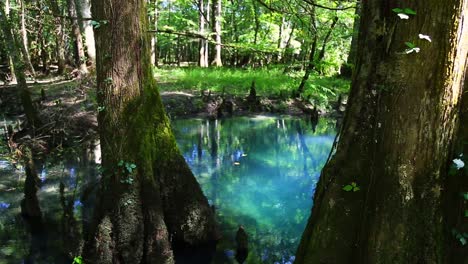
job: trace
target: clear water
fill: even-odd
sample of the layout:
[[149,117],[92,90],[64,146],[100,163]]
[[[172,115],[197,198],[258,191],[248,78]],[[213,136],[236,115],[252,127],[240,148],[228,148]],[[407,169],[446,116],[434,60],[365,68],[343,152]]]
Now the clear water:
[[[249,236],[249,254],[246,263],[287,263],[292,261],[312,205],[312,197],[319,173],[327,157],[334,138],[334,126],[329,120],[321,120],[314,133],[310,124],[302,119],[258,116],[246,118],[236,118],[213,121],[193,119],[174,121],[173,126],[180,149],[196,176],[210,202],[215,206],[223,237],[219,244],[214,263],[234,263],[235,235],[239,225],[243,225]],[[24,171],[18,166],[0,156],[0,264],[9,263],[72,263],[73,253],[79,250],[79,241],[91,216],[94,202],[93,189],[96,185],[98,174],[95,154],[87,147],[83,150],[71,150],[55,155],[37,168],[42,185],[37,193],[44,221],[45,233],[31,235],[25,222],[20,215],[20,207],[24,186]],[[61,181],[64,185],[64,193],[60,194],[59,188]]]
[[311,125],[305,120],[294,118],[285,118],[258,116],[246,118],[235,118],[216,121],[192,120],[181,120],[174,122],[173,126],[180,149],[202,187],[210,203],[214,205],[224,238],[218,246],[216,263],[230,263],[234,257],[235,243],[235,234],[239,225],[243,225],[249,236],[249,252],[247,263],[293,263],[294,255],[309,215],[312,204],[312,198],[320,172],[327,158],[333,143],[335,133],[332,124],[327,120],[321,120],[314,133]]

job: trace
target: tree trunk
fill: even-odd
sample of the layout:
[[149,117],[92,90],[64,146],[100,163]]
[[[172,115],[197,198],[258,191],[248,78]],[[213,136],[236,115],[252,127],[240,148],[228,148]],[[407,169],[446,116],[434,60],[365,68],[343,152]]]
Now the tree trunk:
[[28,124],[32,128],[40,126],[40,123],[37,111],[34,106],[32,101],[30,92],[27,85],[25,73],[25,66],[24,57],[21,56],[21,52],[19,47],[22,46],[22,42],[17,39],[16,37],[18,34],[13,33],[12,21],[12,17],[14,17],[14,11],[10,12],[10,8],[7,1],[3,9],[5,10],[0,10],[0,23],[9,55],[12,59],[12,62],[17,82],[19,96],[25,113]]
[[353,70],[355,67],[357,56],[359,30],[361,11],[361,5],[359,1],[356,4],[356,8],[353,27],[353,31],[350,49],[346,63],[344,63],[341,67],[340,72],[340,76],[346,78],[351,78],[353,73]]
[[[206,5],[204,13],[205,17],[205,34],[211,32],[210,25],[210,14],[211,0],[204,0],[206,1]],[[204,51],[205,52],[204,57],[205,61],[204,63],[205,67],[209,67],[209,51],[210,41],[208,41],[208,40],[204,42],[205,46]],[[209,36],[210,40],[211,39],[211,33]]]
[[[314,207],[296,255],[296,263],[463,263],[450,261],[448,240],[450,227],[445,226],[443,200],[447,178],[447,160],[457,123],[459,106],[468,48],[468,2],[464,0],[415,0],[409,4],[418,13],[403,21],[391,10],[398,7],[396,1],[369,0],[362,2],[362,16],[357,65],[350,94],[350,102],[333,156],[323,169],[314,198]],[[420,49],[420,53],[410,52],[404,42],[412,40]],[[418,38],[418,34],[430,35],[432,42]]]
[[312,72],[316,66],[316,63],[322,61],[325,55],[326,47],[332,32],[336,25],[338,20],[337,16],[332,19],[332,23],[323,41],[322,47],[316,60],[315,57],[317,42],[317,32],[315,31],[314,39],[313,42],[309,58],[308,66],[299,86],[297,92],[296,97],[301,95],[305,90],[305,85]]
[[85,41],[84,43],[86,47],[86,52],[88,60],[94,65],[96,58],[96,53],[94,40],[94,36],[93,27],[91,24],[91,20],[89,20],[91,17],[91,4],[90,0],[75,0],[78,8],[78,15],[81,21],[81,28],[84,33]]
[[65,23],[65,19],[62,15],[63,15],[63,11],[55,0],[49,0],[48,3],[54,13],[62,16],[53,18],[54,19],[55,29],[55,42],[56,48],[55,52],[57,63],[58,70],[57,71],[58,74],[63,74],[65,70],[66,63],[65,52],[65,29],[64,31]]
[[215,3],[214,9],[215,29],[216,39],[215,54],[215,58],[213,64],[217,67],[222,67],[222,60],[221,56],[222,48],[221,44],[222,18],[222,1],[220,0],[214,0],[214,5]]
[[95,32],[97,56],[97,84],[98,104],[105,108],[98,114],[100,140],[102,152],[102,165],[105,169],[102,177],[100,193],[101,200],[97,205],[94,226],[88,235],[83,256],[87,256],[89,263],[174,263],[171,241],[175,250],[181,245],[195,246],[213,242],[217,237],[217,229],[212,211],[196,180],[178,149],[151,71],[149,35],[146,33],[148,24],[145,0],[133,0],[123,1],[117,0],[103,1],[95,0],[92,4],[93,17],[99,21],[107,20],[108,24],[100,26]]
[[[204,11],[204,2],[203,0],[199,0],[198,2],[199,14],[199,31],[201,35],[205,34],[205,29],[206,19]],[[199,44],[200,45],[199,52],[199,66],[202,67],[209,67],[206,63],[206,57],[205,59],[206,53],[205,49],[206,47],[206,42],[208,42],[204,39],[200,39]]]
[[83,40],[82,41],[81,31],[78,23],[77,10],[75,3],[75,0],[67,0],[68,12],[69,17],[70,17],[72,28],[72,36],[74,41],[75,51],[75,63],[82,73],[86,73],[88,72],[86,64],[86,59],[84,51]]
[[[446,210],[447,219],[445,223],[451,230],[453,235],[448,242],[448,256],[450,256],[447,263],[468,263],[468,252],[459,235],[468,232],[468,222],[466,216],[468,208],[466,203],[468,199],[465,195],[468,195],[468,171],[467,167],[468,161],[466,157],[468,153],[468,65],[465,65],[465,76],[464,87],[461,101],[459,126],[457,140],[454,145],[454,149],[452,159],[463,159],[465,163],[465,168],[458,170],[447,178],[444,207]],[[453,169],[454,161],[449,161]]]
[[[152,33],[151,42],[151,60],[155,67],[158,67],[159,54],[158,45],[158,37],[157,32],[153,34]],[[152,5],[153,11],[152,10],[153,14],[150,17],[150,27],[151,25],[154,27],[154,31],[158,29],[159,14],[158,6],[159,2],[159,0],[149,0]]]
[[21,50],[22,54],[23,52],[24,63],[26,63],[31,75],[35,79],[36,75],[35,70],[31,62],[30,56],[28,48],[29,47],[28,42],[27,31],[26,27],[25,12],[24,2],[21,0],[19,0],[18,3],[20,6],[20,29],[22,41],[20,46]]

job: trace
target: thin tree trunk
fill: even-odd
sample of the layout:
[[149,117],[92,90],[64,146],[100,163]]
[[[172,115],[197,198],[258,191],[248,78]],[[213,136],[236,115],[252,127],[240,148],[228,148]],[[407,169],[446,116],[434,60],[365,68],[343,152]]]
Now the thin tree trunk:
[[[204,2],[203,0],[199,0],[198,2],[199,14],[199,30],[200,34],[205,34],[205,23],[204,6]],[[200,47],[199,50],[199,66],[202,67],[207,67],[206,62],[205,56],[206,54],[205,47],[206,49],[206,40],[204,39],[200,39],[199,42]]]
[[145,0],[112,0],[106,1],[94,0],[92,4],[93,17],[98,21],[107,20],[109,24],[99,27],[95,32],[97,56],[97,85],[98,103],[104,110],[99,113],[98,118],[102,157],[102,166],[107,169],[102,176],[100,194],[93,227],[87,236],[84,254],[90,263],[174,263],[172,248],[177,253],[178,245],[195,246],[213,242],[218,234],[212,211],[196,180],[178,149],[151,70],[150,36],[146,33],[148,24]]
[[[153,33],[151,39],[151,60],[155,67],[158,67],[159,54],[158,45],[158,37],[157,33]],[[153,6],[153,13],[151,17],[150,18],[150,24],[153,25],[155,31],[156,30],[158,29],[159,13],[158,7],[159,1],[160,0],[150,0],[150,1]]]
[[332,23],[323,41],[322,47],[316,60],[315,57],[317,42],[317,36],[315,31],[315,33],[313,42],[312,47],[310,52],[308,66],[299,86],[297,92],[295,96],[300,96],[305,90],[305,85],[307,81],[315,67],[317,62],[321,62],[324,58],[326,49],[326,45],[328,42],[332,32],[336,25],[338,20],[338,17],[334,17],[332,21]]
[[56,45],[55,53],[58,69],[57,74],[63,74],[65,70],[66,61],[65,54],[65,34],[64,29],[65,23],[65,19],[63,16],[64,11],[58,4],[56,0],[50,0],[47,2],[50,7],[53,13],[61,15],[54,18],[55,30],[55,47]]
[[4,10],[0,10],[0,22],[7,47],[9,55],[12,59],[13,66],[17,80],[17,84],[19,96],[25,113],[28,124],[32,128],[40,126],[40,123],[37,111],[34,106],[32,101],[30,92],[27,85],[25,73],[25,65],[24,59],[21,55],[20,50],[18,47],[22,46],[22,42],[15,37],[19,34],[13,34],[13,27],[11,22],[14,12],[10,12],[10,8],[7,1],[4,8]]
[[222,26],[222,0],[214,0],[215,7],[214,8],[215,29],[216,37],[215,55],[214,64],[215,66],[220,67],[223,65],[221,56],[222,50],[221,36]]
[[90,0],[74,0],[77,7],[78,7],[77,12],[80,19],[81,25],[80,31],[81,29],[84,33],[85,41],[84,43],[86,47],[86,54],[89,62],[95,64],[96,57],[96,53],[94,39],[94,35],[93,28],[91,24],[91,20],[88,19],[91,18],[91,4]]
[[33,77],[34,80],[36,76],[36,74],[35,70],[31,62],[30,56],[28,48],[29,47],[27,33],[25,15],[25,3],[21,0],[19,0],[20,10],[20,25],[21,25],[20,29],[22,41],[22,45],[20,45],[21,51],[23,53],[24,63],[26,63],[32,77]]
[[75,50],[75,65],[79,68],[82,73],[86,73],[88,72],[86,64],[86,60],[83,43],[80,27],[78,23],[77,10],[75,3],[75,0],[67,0],[68,12],[71,21],[72,29],[72,34],[74,42]]
[[[205,15],[205,33],[210,33],[210,28],[209,24],[210,20],[210,14],[211,0],[204,0],[206,1],[206,5],[204,13]],[[205,67],[209,67],[209,45],[210,45],[209,41],[205,41],[204,44],[205,44],[204,53],[205,51],[204,57],[205,61],[204,63]]]
[[[467,261],[452,261],[449,248],[454,238],[445,220],[443,197],[454,190],[446,190],[448,157],[455,134],[468,50],[468,0],[413,0],[412,5],[418,14],[403,23],[392,10],[394,6],[379,0],[362,1],[362,16],[357,65],[350,94],[350,102],[334,153],[322,172],[314,198],[314,207],[296,255],[296,263],[462,263]],[[407,54],[405,40],[413,40],[421,51]],[[419,33],[431,36],[432,42],[417,38]],[[427,21],[438,21],[438,23],[427,24]]]

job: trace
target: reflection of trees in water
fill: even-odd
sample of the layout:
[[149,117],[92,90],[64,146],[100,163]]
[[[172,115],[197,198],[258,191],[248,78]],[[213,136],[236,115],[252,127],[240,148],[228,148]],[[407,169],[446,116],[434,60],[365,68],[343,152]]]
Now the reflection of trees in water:
[[[225,241],[217,248],[232,249],[236,246],[233,237],[239,225],[244,225],[249,235],[249,250],[248,263],[257,263],[263,259],[266,263],[288,258],[293,255],[300,238],[300,233],[309,213],[313,186],[330,149],[333,139],[333,127],[330,128],[328,120],[320,120],[313,137],[313,128],[309,120],[272,118],[261,120],[241,119],[224,119],[219,121],[183,122],[175,125],[177,131],[179,127],[184,127],[184,132],[177,135],[180,147],[208,197],[215,204]],[[306,207],[298,207],[299,203],[308,203]],[[287,187],[283,190],[274,190],[283,186]],[[198,154],[196,160],[192,153]],[[252,188],[251,184],[258,184]]]
[[[11,223],[0,230],[0,244],[9,247],[13,246],[8,262],[14,263],[71,263],[73,256],[77,254],[81,240],[81,225],[85,226],[85,220],[82,216],[89,215],[88,211],[92,210],[92,189],[83,188],[87,185],[94,186],[96,181],[96,165],[94,159],[94,154],[92,150],[84,150],[78,149],[78,151],[67,151],[62,153],[49,155],[48,160],[26,163],[25,168],[26,176],[24,192],[24,199],[21,204],[23,219],[12,219],[12,214],[8,212],[8,216],[3,223]],[[12,196],[15,191],[0,194],[2,200]],[[13,199],[10,208],[14,211],[15,204]],[[39,179],[36,168],[41,168]],[[12,182],[15,177],[10,177]]]

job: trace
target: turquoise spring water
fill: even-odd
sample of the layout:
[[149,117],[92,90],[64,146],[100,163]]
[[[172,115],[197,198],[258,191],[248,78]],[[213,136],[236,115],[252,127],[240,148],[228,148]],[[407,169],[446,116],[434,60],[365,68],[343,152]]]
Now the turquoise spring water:
[[218,219],[221,225],[223,239],[219,245],[215,263],[229,263],[233,259],[235,247],[235,234],[240,224],[245,228],[249,236],[249,254],[246,263],[293,263],[294,255],[309,215],[312,204],[312,198],[319,175],[331,149],[335,134],[333,125],[326,119],[320,121],[314,134],[311,124],[304,120],[296,118],[284,118],[260,116],[245,118],[235,118],[215,121],[197,120],[178,120],[173,125],[179,147],[199,182],[210,203],[215,206]]
[[[321,119],[314,133],[310,123],[299,118],[255,116],[234,118],[212,121],[197,119],[178,120],[172,123],[179,147],[195,175],[210,203],[214,206],[223,236],[217,247],[213,263],[235,263],[235,233],[241,224],[249,235],[249,253],[246,263],[292,263],[296,249],[310,213],[315,185],[332,145],[335,133],[332,121]],[[95,155],[89,146],[83,150],[71,149],[53,157],[37,167],[41,182],[41,186],[37,193],[43,217],[45,232],[32,236],[20,214],[20,204],[23,197],[24,174],[19,165],[0,158],[0,264],[9,263],[71,263],[72,256],[67,252],[76,250],[85,225],[90,221],[94,202],[92,189],[97,185],[98,173]],[[65,189],[60,193],[60,182]]]

